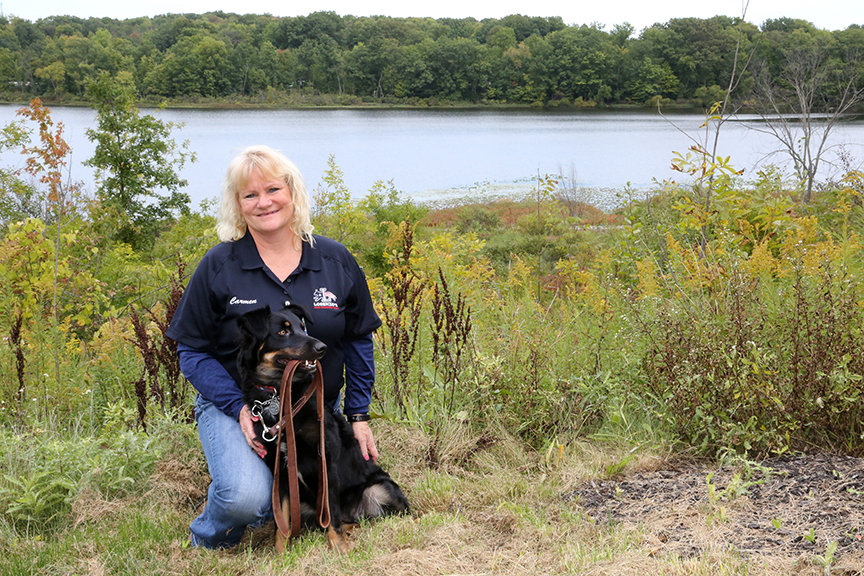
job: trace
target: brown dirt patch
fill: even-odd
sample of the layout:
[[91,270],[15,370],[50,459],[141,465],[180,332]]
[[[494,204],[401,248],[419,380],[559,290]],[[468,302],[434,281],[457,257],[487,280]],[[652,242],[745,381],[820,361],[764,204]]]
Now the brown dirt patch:
[[726,548],[773,565],[779,560],[810,574],[819,563],[815,556],[824,556],[829,543],[838,542],[831,574],[864,574],[864,459],[821,454],[768,460],[755,467],[722,467],[683,463],[665,469],[638,473],[619,479],[586,482],[563,498],[580,506],[588,517],[597,524],[620,524],[643,527],[652,547],[651,555],[674,555],[684,560]]

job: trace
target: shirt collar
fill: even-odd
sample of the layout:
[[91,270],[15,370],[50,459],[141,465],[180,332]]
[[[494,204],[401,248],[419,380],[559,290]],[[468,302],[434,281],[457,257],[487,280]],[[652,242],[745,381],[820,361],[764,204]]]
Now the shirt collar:
[[[322,267],[321,251],[316,247],[312,247],[308,242],[303,242],[303,249],[300,262],[299,269],[305,270],[320,271]],[[317,236],[315,240],[320,240]]]
[[245,235],[235,242],[235,250],[239,258],[241,269],[246,270],[252,270],[264,267],[264,263],[259,254],[251,234],[247,231]]
[[[247,232],[245,235],[235,242],[236,249],[240,262],[241,269],[246,270],[262,269],[264,265],[251,234]],[[322,266],[320,251],[304,242],[298,270],[305,270],[320,271]]]

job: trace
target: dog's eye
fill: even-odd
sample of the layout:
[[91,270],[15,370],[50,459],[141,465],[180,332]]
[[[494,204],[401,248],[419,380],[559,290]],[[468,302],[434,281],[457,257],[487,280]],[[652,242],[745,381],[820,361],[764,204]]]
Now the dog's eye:
[[288,330],[284,329],[278,332],[279,335],[288,335]]

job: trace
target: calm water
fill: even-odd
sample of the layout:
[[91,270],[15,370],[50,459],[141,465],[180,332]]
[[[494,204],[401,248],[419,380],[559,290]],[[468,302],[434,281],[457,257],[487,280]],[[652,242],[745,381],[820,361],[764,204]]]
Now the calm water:
[[[339,109],[329,110],[257,111],[243,110],[144,110],[164,120],[186,123],[176,138],[188,139],[199,160],[182,171],[194,204],[218,195],[225,166],[238,151],[251,144],[267,144],[284,152],[301,168],[311,191],[321,180],[329,155],[334,155],[353,197],[363,197],[376,180],[392,180],[396,188],[421,201],[531,190],[530,180],[538,174],[574,175],[579,185],[598,188],[649,187],[654,180],[681,178],[669,168],[674,151],[685,151],[692,143],[688,135],[699,138],[704,118],[697,114],[673,114],[665,119],[653,111],[572,111],[566,112],[459,110],[385,110]],[[763,162],[780,162],[783,157],[766,158],[776,146],[772,138],[748,128],[755,119],[747,118],[723,126],[719,153],[732,156],[733,165],[746,170],[745,179]],[[87,108],[53,108],[53,119],[65,122],[67,140],[73,148],[73,179],[93,188],[93,172],[80,164],[94,153],[84,131],[94,125],[95,112]],[[853,157],[864,158],[864,121],[846,123],[836,130],[836,143],[844,144]],[[0,159],[5,166],[22,166],[23,158],[7,150]],[[15,118],[16,106],[0,105],[0,120],[4,125]],[[615,202],[609,197],[601,205]]]

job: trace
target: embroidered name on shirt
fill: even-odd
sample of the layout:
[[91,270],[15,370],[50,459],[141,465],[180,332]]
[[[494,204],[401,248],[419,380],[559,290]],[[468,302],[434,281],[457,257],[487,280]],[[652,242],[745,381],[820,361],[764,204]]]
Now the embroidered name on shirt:
[[315,290],[313,294],[313,305],[315,309],[338,309],[338,299],[336,295],[324,287],[322,287]]
[[236,297],[232,297],[228,304],[233,305],[244,305],[257,304],[257,299],[250,300],[246,300],[240,299]]

